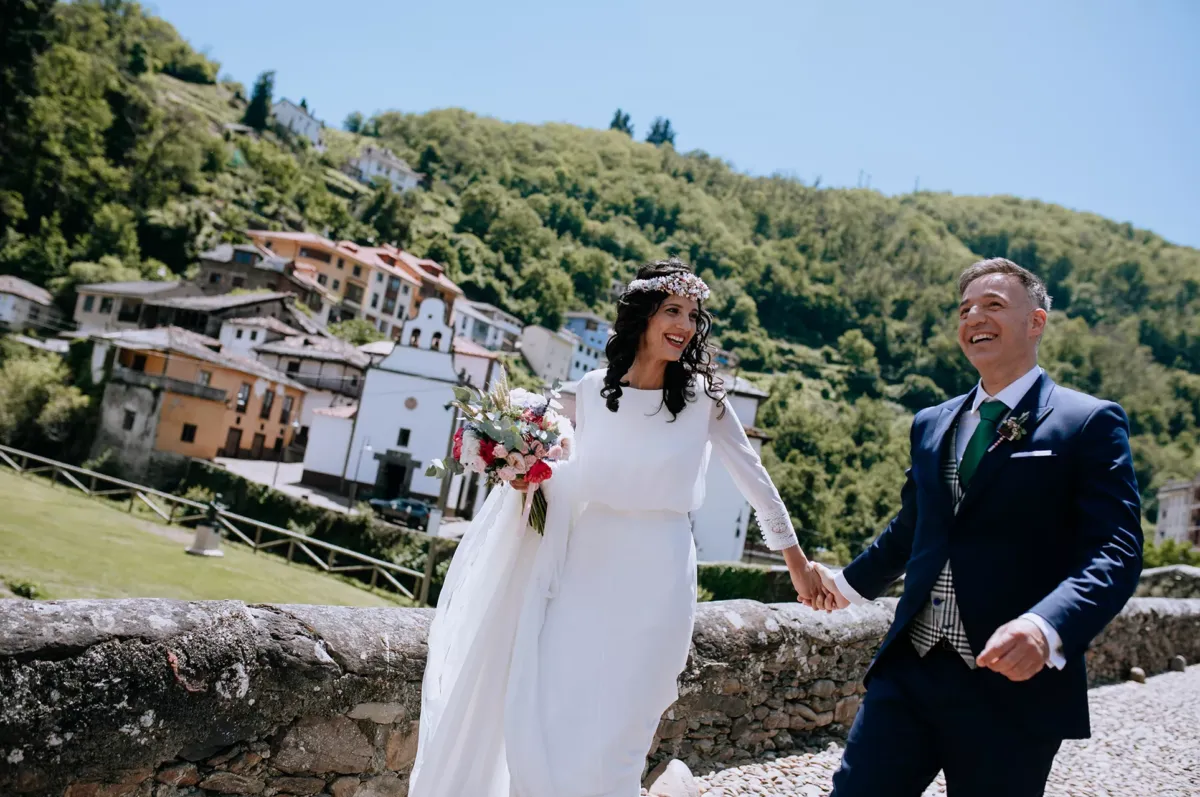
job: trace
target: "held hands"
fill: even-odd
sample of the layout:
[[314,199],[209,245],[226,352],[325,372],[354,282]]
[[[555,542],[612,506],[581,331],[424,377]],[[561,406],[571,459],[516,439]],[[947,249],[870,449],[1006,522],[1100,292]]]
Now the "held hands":
[[789,570],[793,585],[797,592],[799,602],[814,609],[822,611],[830,611],[837,607],[837,603],[841,596],[834,590],[830,590],[824,582],[815,562],[809,562],[800,568],[790,567]]
[[1037,674],[1045,666],[1050,654],[1049,645],[1039,626],[1027,619],[1019,618],[1003,625],[994,632],[976,661],[977,665],[998,673],[1015,682],[1025,681]]
[[832,611],[838,609],[843,609],[850,605],[850,601],[842,595],[841,591],[836,586],[834,574],[827,568],[821,564],[813,563],[818,573],[824,588],[831,596],[833,600],[832,604],[824,609],[827,611]]

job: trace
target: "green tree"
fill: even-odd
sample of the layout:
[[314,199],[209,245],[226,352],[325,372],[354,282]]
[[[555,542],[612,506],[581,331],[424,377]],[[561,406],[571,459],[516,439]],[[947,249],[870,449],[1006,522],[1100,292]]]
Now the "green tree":
[[0,439],[4,444],[37,452],[50,450],[81,432],[90,399],[78,389],[68,384],[69,375],[61,357],[19,350],[16,344],[5,344],[0,365]]
[[328,331],[336,337],[356,346],[387,339],[373,324],[364,319],[355,318],[329,325]]
[[149,68],[147,62],[147,55],[145,46],[140,42],[135,42],[131,48],[129,62],[129,70],[132,75],[139,76],[147,72]]
[[575,295],[588,306],[593,306],[606,299],[609,291],[615,268],[614,259],[606,253],[599,250],[587,248],[572,251],[563,258],[563,268],[571,277]]
[[273,70],[261,72],[255,82],[250,102],[243,117],[243,122],[259,131],[265,130],[268,126],[271,114],[272,99],[275,74]]
[[631,122],[630,114],[622,112],[619,107],[614,114],[613,118],[608,129],[616,130],[625,134],[632,138],[634,134],[634,128]]
[[343,127],[346,131],[357,134],[361,132],[364,122],[363,115],[356,111],[349,114],[343,122]]
[[652,125],[651,130],[646,139],[646,142],[659,146],[665,143],[674,145],[675,139],[675,133],[669,120],[663,117],[656,117]]

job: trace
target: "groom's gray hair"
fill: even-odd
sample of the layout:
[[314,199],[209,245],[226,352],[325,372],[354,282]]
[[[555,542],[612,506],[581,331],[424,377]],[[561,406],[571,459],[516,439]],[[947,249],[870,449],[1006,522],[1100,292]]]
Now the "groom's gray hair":
[[1012,261],[1005,258],[997,257],[976,262],[961,274],[958,285],[960,298],[971,283],[984,276],[995,274],[1009,275],[1017,278],[1025,289],[1034,307],[1049,312],[1052,304],[1052,299],[1048,293],[1045,283],[1036,275]]

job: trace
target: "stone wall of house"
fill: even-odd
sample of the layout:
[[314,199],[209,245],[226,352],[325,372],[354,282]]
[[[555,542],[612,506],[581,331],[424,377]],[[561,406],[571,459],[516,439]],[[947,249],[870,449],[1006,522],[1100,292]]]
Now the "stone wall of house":
[[[293,606],[247,606],[238,602],[190,603],[150,599],[58,602],[0,601],[0,794],[79,797],[211,797],[215,795],[403,797],[415,753],[420,689],[431,610]],[[886,600],[827,616],[796,605],[734,601],[705,604],[699,609],[691,656],[680,682],[680,699],[664,717],[647,768],[677,756],[702,770],[793,751],[845,733],[859,706],[864,669],[890,622],[895,601]],[[1174,655],[1200,661],[1200,600],[1135,598],[1096,643],[1090,659],[1096,683],[1120,679],[1135,665],[1151,674],[1165,670]]]
[[1190,598],[1200,598],[1200,567],[1181,565],[1174,565],[1143,570],[1136,596],[1141,597]]

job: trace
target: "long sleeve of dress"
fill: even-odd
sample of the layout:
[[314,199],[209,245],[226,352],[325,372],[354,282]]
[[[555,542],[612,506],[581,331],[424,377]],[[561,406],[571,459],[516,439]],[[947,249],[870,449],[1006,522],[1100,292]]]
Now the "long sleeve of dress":
[[756,451],[752,446],[740,421],[727,398],[722,416],[720,406],[714,403],[710,426],[710,439],[716,452],[742,494],[755,510],[756,518],[766,544],[772,550],[783,550],[799,543],[789,513]]

